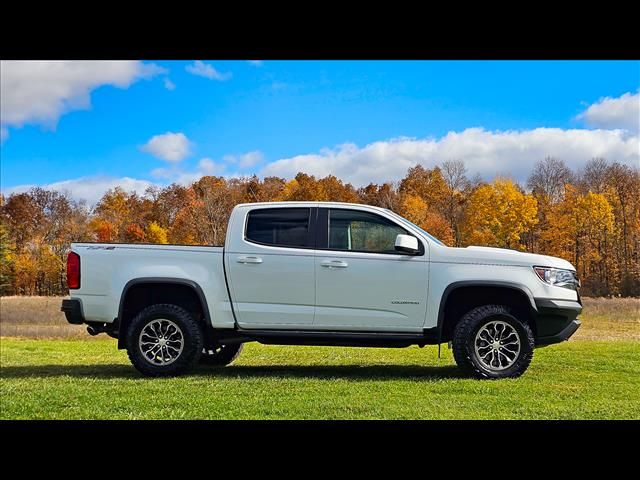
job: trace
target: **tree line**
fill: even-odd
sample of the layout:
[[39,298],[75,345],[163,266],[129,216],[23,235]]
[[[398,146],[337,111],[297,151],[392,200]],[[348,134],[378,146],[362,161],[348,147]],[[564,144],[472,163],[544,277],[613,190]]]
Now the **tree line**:
[[582,280],[584,296],[640,296],[640,171],[636,168],[598,158],[590,160],[581,171],[574,172],[561,160],[549,157],[535,164],[525,186],[503,176],[487,183],[478,177],[469,178],[463,161],[445,161],[431,170],[417,164],[398,182],[372,183],[358,189],[332,175],[319,178],[299,172],[292,181],[276,177],[225,178],[206,175],[188,186],[173,184],[163,188],[152,186],[142,196],[116,188],[107,192],[94,207],[73,199],[69,194],[40,188],[0,197],[0,291],[2,295],[58,295],[66,293],[65,262],[70,243],[82,241],[174,244],[220,245],[224,243],[228,216],[237,203],[276,201],[339,201],[380,206],[400,214],[451,246],[485,245],[558,256],[574,263]]

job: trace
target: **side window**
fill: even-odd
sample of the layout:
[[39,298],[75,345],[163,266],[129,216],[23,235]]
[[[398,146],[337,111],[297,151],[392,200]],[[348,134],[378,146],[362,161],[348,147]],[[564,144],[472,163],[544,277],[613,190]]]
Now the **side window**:
[[329,249],[357,251],[375,253],[398,253],[395,249],[395,241],[398,234],[409,234],[406,230],[387,219],[378,215],[362,211],[342,209],[329,209]]
[[257,209],[249,212],[246,228],[245,236],[247,240],[258,243],[275,246],[292,247],[307,247],[309,244],[309,232],[310,212],[310,208],[270,208],[266,209]]

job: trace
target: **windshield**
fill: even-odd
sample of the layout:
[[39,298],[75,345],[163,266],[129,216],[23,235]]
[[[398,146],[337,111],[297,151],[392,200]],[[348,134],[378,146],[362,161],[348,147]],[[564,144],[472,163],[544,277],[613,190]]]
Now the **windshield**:
[[384,209],[391,214],[400,221],[413,227],[418,230],[422,233],[427,237],[439,245],[446,246],[444,243],[415,224],[411,222],[403,217],[390,210]]

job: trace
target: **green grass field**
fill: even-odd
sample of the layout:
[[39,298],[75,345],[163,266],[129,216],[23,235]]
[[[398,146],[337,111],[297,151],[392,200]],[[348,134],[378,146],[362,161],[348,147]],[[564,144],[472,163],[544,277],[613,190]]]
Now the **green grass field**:
[[437,359],[437,347],[394,349],[247,345],[236,363],[226,368],[200,367],[188,376],[169,379],[145,379],[130,365],[126,353],[116,349],[116,341],[104,336],[90,338],[81,327],[70,328],[59,309],[60,299],[43,297],[3,297],[0,301],[0,413],[1,419],[640,419],[640,299],[584,299],[583,325],[569,342],[536,350],[530,369],[519,380],[481,381],[460,376],[450,351],[443,345],[441,360]]
[[1,419],[636,419],[640,418],[640,344],[636,341],[575,341],[536,350],[533,363],[525,376],[514,380],[482,381],[461,377],[446,346],[439,362],[436,347],[395,349],[267,346],[248,344],[236,364],[223,368],[201,367],[188,376],[169,379],[142,378],[129,363],[125,352],[116,350],[115,340],[34,340],[2,338],[0,347],[1,361]]

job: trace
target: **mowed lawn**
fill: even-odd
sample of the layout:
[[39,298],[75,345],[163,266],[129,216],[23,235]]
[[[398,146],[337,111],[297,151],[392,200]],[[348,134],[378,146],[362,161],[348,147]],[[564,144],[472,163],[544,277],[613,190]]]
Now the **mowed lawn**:
[[530,369],[519,380],[481,381],[461,376],[456,367],[450,350],[443,346],[441,360],[437,359],[437,347],[394,349],[247,345],[239,359],[231,366],[222,368],[200,367],[187,376],[168,379],[146,379],[131,367],[125,352],[117,350],[115,340],[106,338],[49,340],[2,337],[0,341],[0,418],[5,419],[640,419],[640,354],[638,304],[636,300],[621,306],[617,303],[609,316],[607,304],[592,304],[592,314],[585,308],[585,334],[562,344],[536,350]]

